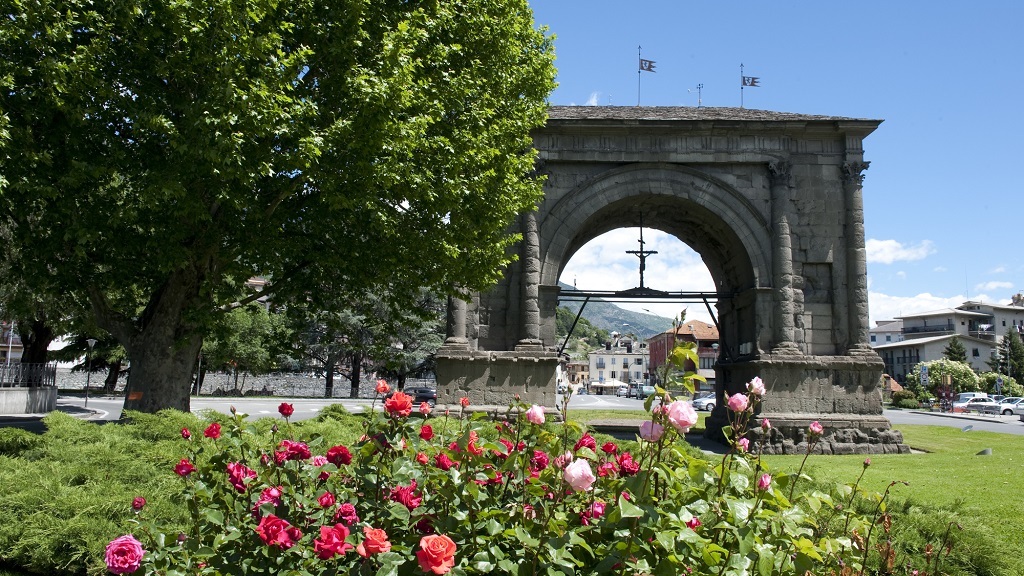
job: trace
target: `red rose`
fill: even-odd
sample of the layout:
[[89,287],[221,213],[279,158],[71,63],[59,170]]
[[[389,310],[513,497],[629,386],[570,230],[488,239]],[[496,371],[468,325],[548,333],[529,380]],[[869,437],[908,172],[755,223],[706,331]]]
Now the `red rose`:
[[507,449],[503,452],[498,450],[492,450],[496,457],[503,460],[507,458],[515,448],[515,446],[510,440],[503,438],[499,438],[499,443],[503,445]]
[[364,541],[357,545],[356,550],[359,555],[366,558],[374,554],[390,552],[391,546],[387,534],[383,529],[377,529],[364,526]]
[[262,518],[259,524],[256,528],[256,531],[263,542],[269,546],[276,546],[280,548],[285,549],[292,547],[302,536],[301,531],[284,520],[273,514],[269,514]]
[[278,408],[279,413],[286,418],[290,417],[294,412],[294,405],[286,403],[281,403]]
[[181,430],[181,434],[182,438],[187,440],[191,438],[191,433],[187,427],[183,427]]
[[460,405],[464,408],[469,406],[470,402],[469,398],[467,397],[461,397],[460,400]]
[[429,459],[427,455],[426,454],[422,452],[418,452],[416,456],[416,461],[422,465],[426,465],[429,463]]
[[390,391],[390,387],[386,380],[381,379],[376,382],[376,392],[380,394],[386,394]]
[[614,476],[616,472],[617,474],[618,468],[617,464],[613,461],[608,461],[602,463],[598,465],[598,476],[602,477],[609,476]]
[[402,392],[396,392],[384,402],[384,408],[391,416],[406,417],[412,413],[412,397]]
[[601,450],[605,453],[611,455],[616,455],[618,452],[618,447],[615,443],[611,442],[607,442],[601,446]]
[[105,549],[105,561],[108,571],[114,574],[128,574],[136,572],[140,568],[142,559],[145,553],[141,543],[131,535],[124,535],[110,542]]
[[340,520],[350,527],[360,521],[354,505],[348,502],[345,502],[339,506],[339,508],[334,517],[335,521]]
[[422,426],[420,430],[419,435],[423,440],[428,441],[432,439],[434,435],[434,433],[431,426],[426,424]]
[[578,450],[585,447],[595,451],[597,450],[596,441],[589,433],[585,433],[574,446],[574,451]]
[[146,503],[146,499],[140,496],[134,498],[132,502],[132,508],[137,511],[142,510]]
[[431,534],[422,537],[419,545],[420,549],[416,553],[419,564],[424,571],[436,574],[444,574],[450,571],[454,564],[454,558],[457,548],[456,544],[446,535]]
[[208,438],[214,439],[218,439],[221,434],[221,427],[219,423],[213,421],[204,431],[204,436]]
[[438,453],[435,457],[435,465],[440,469],[446,471],[450,470],[455,464],[446,454],[442,453]]
[[618,456],[617,461],[623,476],[632,476],[639,472],[640,467],[638,463],[635,462],[629,452],[624,452]]
[[531,459],[531,463],[535,469],[539,470],[543,470],[548,466],[550,461],[548,455],[544,452],[540,450],[534,450],[534,454]]
[[344,541],[350,533],[348,528],[340,523],[333,526],[320,526],[320,537],[314,541],[314,551],[318,558],[325,560],[329,559],[336,555],[343,555],[354,546],[350,545]]
[[334,495],[330,492],[325,492],[319,496],[318,501],[319,505],[323,508],[328,508],[332,506],[336,503],[336,499]]
[[259,517],[260,513],[260,507],[265,504],[270,504],[275,507],[281,504],[282,489],[281,485],[276,487],[270,487],[263,489],[257,502],[254,504],[252,509],[254,517]]
[[411,511],[420,505],[422,501],[422,497],[416,496],[415,491],[417,485],[414,479],[409,486],[398,486],[392,489],[389,497],[392,501],[399,502]]
[[351,463],[352,457],[350,451],[344,445],[338,445],[329,449],[326,454],[327,460],[331,463],[340,468],[343,465],[347,465]]
[[227,470],[230,482],[238,492],[245,492],[247,487],[245,483],[247,479],[257,477],[256,472],[239,462],[232,462],[227,464]]
[[308,447],[305,443],[285,439],[280,442],[278,446],[279,452],[275,453],[275,457],[279,460],[278,454],[283,453],[283,460],[303,460],[311,458],[311,453]]
[[484,451],[483,448],[479,447],[477,444],[479,437],[476,431],[469,431],[469,439],[467,445],[467,451],[476,456],[482,455]]
[[186,459],[181,459],[179,463],[175,466],[174,470],[176,474],[183,477],[187,476],[196,470],[193,464]]

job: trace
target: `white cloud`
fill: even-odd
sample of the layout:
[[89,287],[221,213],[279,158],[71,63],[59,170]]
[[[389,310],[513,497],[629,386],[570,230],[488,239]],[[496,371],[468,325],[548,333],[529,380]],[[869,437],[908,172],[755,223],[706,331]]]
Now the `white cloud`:
[[888,240],[868,239],[865,243],[868,263],[874,263],[891,264],[898,261],[910,261],[921,260],[936,252],[931,240],[925,240],[915,246],[906,246],[895,240]]
[[899,271],[895,274],[901,279],[906,279],[907,275],[905,271]]
[[1003,273],[1007,272],[1005,266],[999,266],[995,268],[989,272],[995,274],[999,273]]
[[[878,320],[885,320],[925,312],[954,307],[961,305],[967,298],[962,295],[957,295],[950,297],[935,296],[929,293],[922,293],[915,296],[899,296],[883,294],[878,292],[869,292],[869,305],[870,325],[874,326]],[[974,296],[975,300],[984,299]]]
[[938,266],[933,269],[934,272],[941,273],[948,271],[947,267],[942,266]]
[[977,284],[973,290],[980,292],[1003,290],[1009,290],[1013,288],[1013,283],[1005,281],[991,281],[983,283]]
[[600,92],[592,92],[585,105],[590,106],[598,106],[600,97]]

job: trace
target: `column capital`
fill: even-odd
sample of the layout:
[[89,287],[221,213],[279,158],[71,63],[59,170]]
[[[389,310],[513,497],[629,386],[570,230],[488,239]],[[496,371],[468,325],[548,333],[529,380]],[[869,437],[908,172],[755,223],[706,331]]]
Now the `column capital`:
[[845,184],[854,184],[859,186],[863,183],[864,173],[868,168],[871,163],[868,161],[855,161],[851,162],[844,162],[842,166],[842,177]]
[[769,179],[772,186],[779,186],[792,187],[792,165],[789,161],[783,160],[778,161],[772,161],[768,163]]

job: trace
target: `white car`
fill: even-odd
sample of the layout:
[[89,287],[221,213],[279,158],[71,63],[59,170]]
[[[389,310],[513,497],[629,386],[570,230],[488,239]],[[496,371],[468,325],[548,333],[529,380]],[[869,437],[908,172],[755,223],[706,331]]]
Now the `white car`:
[[1015,408],[1024,398],[1020,397],[1005,397],[1000,402],[999,410],[1001,415],[1012,415]]
[[967,402],[962,404],[958,403],[953,403],[953,412],[973,412],[997,414],[1000,413],[1000,404],[989,397],[975,397],[967,400]]

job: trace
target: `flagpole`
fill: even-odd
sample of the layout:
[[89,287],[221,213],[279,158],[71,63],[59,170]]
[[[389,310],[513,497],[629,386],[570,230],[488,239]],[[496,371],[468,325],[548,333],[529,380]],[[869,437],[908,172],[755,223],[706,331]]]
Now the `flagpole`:
[[642,57],[641,47],[642,46],[638,45],[638,78],[637,101],[637,107],[639,107],[641,102],[641,75],[642,71],[639,64]]
[[741,70],[741,103],[740,108],[742,109],[744,107],[743,96],[743,90],[744,86],[743,77],[744,79],[743,69],[744,67],[742,62],[740,66]]

